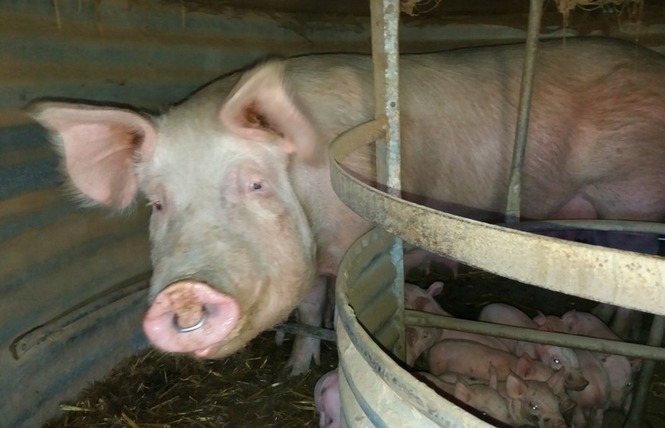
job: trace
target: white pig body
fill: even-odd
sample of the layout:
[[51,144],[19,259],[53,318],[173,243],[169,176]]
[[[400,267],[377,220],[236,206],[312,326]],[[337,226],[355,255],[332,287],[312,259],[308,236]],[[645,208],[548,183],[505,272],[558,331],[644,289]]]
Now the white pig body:
[[[163,350],[216,359],[233,353],[264,330],[280,322],[297,307],[303,324],[321,325],[326,278],[335,275],[343,253],[370,225],[345,206],[334,194],[329,180],[328,147],[337,134],[373,118],[372,74],[370,57],[355,55],[321,55],[264,62],[246,72],[224,76],[158,117],[115,106],[51,102],[36,103],[30,113],[53,133],[73,187],[90,202],[120,210],[130,206],[139,192],[154,206],[150,229],[154,270],[144,330],[151,342]],[[665,60],[659,55],[624,42],[600,39],[580,40],[542,42],[538,52],[526,163],[524,168],[522,213],[525,218],[602,218],[662,221],[665,215],[665,80]],[[403,195],[414,201],[436,208],[446,208],[485,220],[499,219],[505,203],[524,50],[522,45],[455,50],[436,54],[403,56],[400,66]],[[306,371],[312,359],[318,360],[318,339],[297,337],[289,363],[294,374]],[[370,147],[353,154],[345,166],[367,182],[375,180]]]

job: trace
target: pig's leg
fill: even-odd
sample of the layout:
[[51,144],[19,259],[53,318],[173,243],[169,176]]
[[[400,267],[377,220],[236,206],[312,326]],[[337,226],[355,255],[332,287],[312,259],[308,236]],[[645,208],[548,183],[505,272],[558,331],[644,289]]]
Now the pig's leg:
[[325,305],[323,323],[324,327],[331,330],[334,329],[335,309],[335,285],[334,280],[328,278],[326,282],[326,288]]
[[[323,313],[326,302],[327,287],[328,277],[319,276],[316,280],[313,288],[303,301],[298,305],[297,312],[297,318],[300,323],[317,327],[321,326],[323,318]],[[320,339],[308,336],[300,335],[296,335],[292,351],[286,366],[291,368],[291,376],[302,374],[308,370],[312,359],[319,365],[320,359]]]

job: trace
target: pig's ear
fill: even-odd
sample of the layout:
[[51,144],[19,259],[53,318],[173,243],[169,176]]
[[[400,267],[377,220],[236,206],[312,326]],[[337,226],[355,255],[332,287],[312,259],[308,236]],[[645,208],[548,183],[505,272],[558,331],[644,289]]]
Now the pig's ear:
[[406,327],[405,330],[406,342],[409,346],[413,347],[416,343],[418,338],[417,330],[416,332],[415,328],[410,327]]
[[547,384],[556,395],[562,394],[565,390],[564,383],[565,385],[565,367],[563,367],[557,371],[547,380]]
[[469,384],[463,379],[459,379],[455,384],[454,391],[454,397],[466,403],[470,401],[472,397],[473,393]]
[[528,391],[528,387],[524,381],[517,375],[511,371],[508,375],[506,379],[506,391],[509,398],[519,400],[523,399],[526,395]]
[[526,378],[530,373],[533,368],[533,360],[527,353],[523,353],[519,358],[517,363],[516,370],[517,375]]
[[492,389],[497,390],[498,390],[498,374],[496,366],[491,363],[489,365],[489,385]]
[[569,397],[565,396],[567,397],[560,397],[559,402],[559,409],[560,411],[564,416],[573,410],[577,405],[577,403]]
[[64,168],[69,176],[74,187],[85,196],[96,203],[117,209],[125,208],[131,203],[137,192],[137,181],[134,170],[134,161],[138,158],[146,158],[151,155],[156,143],[156,134],[152,124],[144,117],[133,111],[118,108],[55,102],[39,102],[29,106],[26,112],[51,132],[54,142],[62,156]]
[[290,95],[284,85],[284,63],[279,61],[269,61],[245,73],[232,91],[228,99],[221,109],[219,115],[222,124],[233,133],[247,139],[259,141],[274,141],[280,143],[287,153],[296,153],[307,162],[314,162],[316,155],[317,136],[311,123]]
[[427,294],[433,297],[437,296],[438,295],[442,292],[444,287],[444,283],[440,281],[436,281],[431,284],[427,290]]
[[545,362],[549,362],[550,357],[549,353],[547,349],[544,345],[540,344],[534,344],[534,349],[536,353],[539,360]]
[[534,322],[540,327],[544,327],[547,323],[547,319],[545,315],[542,312],[538,311],[538,313],[533,319]]

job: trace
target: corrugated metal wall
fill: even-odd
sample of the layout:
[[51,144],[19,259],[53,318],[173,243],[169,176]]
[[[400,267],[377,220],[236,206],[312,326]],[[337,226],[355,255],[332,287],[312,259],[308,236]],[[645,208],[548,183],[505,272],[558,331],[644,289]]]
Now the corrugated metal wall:
[[[225,6],[214,13],[188,11],[185,2],[98,0],[0,1],[0,399],[0,427],[37,426],[58,411],[58,403],[76,395],[89,380],[101,377],[121,358],[147,345],[140,329],[150,265],[146,223],[149,211],[141,208],[131,215],[113,216],[100,210],[79,208],[64,195],[56,158],[43,133],[21,110],[29,101],[46,96],[117,102],[155,110],[181,98],[206,81],[270,54],[289,55],[312,52],[369,52],[368,18],[307,16],[269,12],[242,12]],[[401,31],[404,50],[414,51],[485,42],[522,40],[524,35],[523,27],[460,24],[440,26],[438,22],[407,26]],[[551,34],[560,34],[558,27]]]

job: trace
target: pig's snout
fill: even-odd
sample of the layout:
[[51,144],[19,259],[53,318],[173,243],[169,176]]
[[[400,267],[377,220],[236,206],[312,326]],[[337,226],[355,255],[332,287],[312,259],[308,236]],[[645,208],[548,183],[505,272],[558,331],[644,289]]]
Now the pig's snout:
[[203,282],[192,280],[182,280],[172,284],[160,292],[146,314],[143,322],[144,332],[153,345],[168,352],[192,353],[201,358],[213,357],[221,346],[229,339],[240,318],[240,309],[235,299],[231,296],[216,290]]

